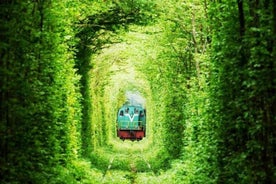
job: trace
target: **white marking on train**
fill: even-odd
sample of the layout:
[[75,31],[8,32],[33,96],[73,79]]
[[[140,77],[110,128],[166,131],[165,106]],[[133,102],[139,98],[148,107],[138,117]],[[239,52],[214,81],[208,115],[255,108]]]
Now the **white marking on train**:
[[132,123],[133,121],[135,116],[138,116],[138,114],[134,114],[132,118],[129,113],[128,115],[127,113],[127,115]]

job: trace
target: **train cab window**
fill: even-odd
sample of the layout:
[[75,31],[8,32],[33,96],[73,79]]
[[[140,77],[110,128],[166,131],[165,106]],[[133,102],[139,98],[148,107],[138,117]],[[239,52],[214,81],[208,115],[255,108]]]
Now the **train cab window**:
[[120,116],[124,116],[124,113],[122,109],[120,112]]
[[144,112],[142,111],[140,111],[140,117],[143,117],[144,116]]
[[128,115],[129,111],[129,109],[128,107],[125,111],[125,113],[127,113]]

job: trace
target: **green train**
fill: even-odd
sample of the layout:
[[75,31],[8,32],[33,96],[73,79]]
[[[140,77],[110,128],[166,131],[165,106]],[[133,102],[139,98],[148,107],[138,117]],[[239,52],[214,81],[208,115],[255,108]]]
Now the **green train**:
[[117,119],[117,135],[120,139],[125,140],[125,139],[136,140],[142,140],[146,135],[146,109],[141,106],[137,105],[124,105],[118,110]]

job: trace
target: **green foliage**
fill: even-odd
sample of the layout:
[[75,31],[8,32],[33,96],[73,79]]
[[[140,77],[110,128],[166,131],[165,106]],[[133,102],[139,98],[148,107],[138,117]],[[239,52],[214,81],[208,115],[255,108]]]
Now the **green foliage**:
[[[133,0],[120,1],[116,0],[96,1],[42,1],[24,2],[14,0],[0,2],[0,102],[0,170],[3,183],[276,183],[275,168],[275,109],[276,11],[276,3],[270,0],[216,1],[184,0],[159,1]],[[147,137],[140,142],[120,141],[116,136],[116,110],[126,101],[126,91],[133,91],[145,97],[147,112]]]
[[236,4],[236,0],[222,3],[213,3],[211,7],[214,8],[211,13],[227,10],[228,13],[224,13],[216,14],[217,20],[215,20],[212,26],[214,30],[212,58],[213,68],[214,73],[212,81],[212,93],[211,104],[214,104],[214,111],[218,112],[216,118],[220,123],[220,127],[225,127],[217,130],[219,137],[219,155],[218,155],[221,173],[219,176],[219,182],[233,183],[240,182],[248,183],[257,182],[268,183],[275,182],[275,178],[274,174],[275,168],[271,162],[274,143],[272,143],[275,135],[272,132],[275,128],[273,124],[273,116],[275,109],[271,107],[275,102],[275,95],[271,92],[275,91],[273,76],[275,72],[275,68],[273,65],[273,47],[270,43],[275,42],[275,36],[273,36],[273,29],[274,23],[271,22],[273,14],[273,3],[266,1],[253,2],[245,1],[239,4],[237,9],[232,7]]
[[51,177],[51,167],[55,167],[57,164],[64,165],[67,161],[68,157],[77,158],[78,152],[80,147],[79,142],[79,122],[81,118],[80,96],[78,86],[79,78],[74,69],[74,49],[71,47],[76,43],[74,38],[74,33],[70,26],[74,18],[70,19],[65,19],[68,15],[70,6],[59,2],[45,2],[39,1],[30,3],[13,1],[8,3],[1,3],[1,23],[1,31],[3,39],[1,46],[1,93],[1,136],[1,173],[4,173],[3,183],[16,182],[25,183],[32,182],[37,183],[40,181],[46,183],[47,178]]

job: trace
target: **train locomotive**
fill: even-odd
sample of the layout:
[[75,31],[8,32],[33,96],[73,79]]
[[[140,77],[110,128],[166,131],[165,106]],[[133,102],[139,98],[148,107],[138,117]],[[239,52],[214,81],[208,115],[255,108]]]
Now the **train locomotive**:
[[146,135],[146,111],[142,106],[132,105],[124,105],[118,110],[117,119],[117,135],[121,140],[129,139],[133,141],[136,140],[142,140]]

